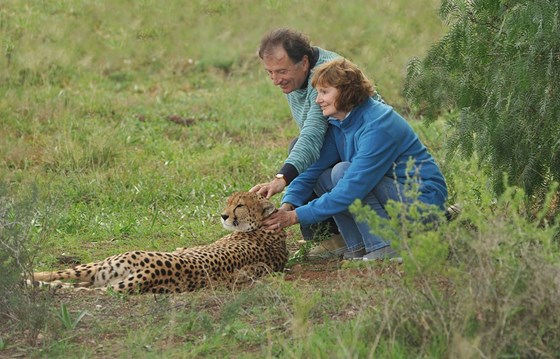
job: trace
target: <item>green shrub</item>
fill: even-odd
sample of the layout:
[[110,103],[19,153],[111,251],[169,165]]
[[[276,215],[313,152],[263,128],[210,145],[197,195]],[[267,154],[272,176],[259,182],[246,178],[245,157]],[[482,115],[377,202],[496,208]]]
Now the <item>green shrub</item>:
[[443,111],[454,109],[449,121],[454,133],[449,145],[453,149],[459,147],[464,155],[470,156],[476,151],[485,167],[493,176],[494,187],[499,192],[504,192],[503,172],[507,173],[511,184],[524,188],[529,198],[540,206],[551,182],[560,179],[560,103],[557,99],[560,95],[560,22],[560,3],[555,0],[484,0],[478,1],[456,0],[442,0],[440,14],[450,29],[430,50],[424,59],[414,59],[409,63],[404,95],[432,120]]
[[[489,190],[480,190],[479,185],[488,179],[474,171],[477,166],[474,160],[463,171],[472,175],[465,175],[457,185],[459,203],[463,204],[464,210],[455,221],[431,228],[425,226],[419,220],[421,216],[418,207],[392,203],[386,207],[392,219],[381,219],[368,208],[356,203],[352,208],[359,218],[367,220],[375,231],[391,241],[403,257],[406,276],[403,285],[385,293],[381,306],[388,312],[374,314],[371,323],[378,323],[373,332],[383,331],[380,346],[397,346],[411,355],[447,357],[555,357],[560,351],[560,341],[555,334],[560,326],[560,319],[554,313],[560,312],[560,303],[555,299],[559,292],[560,261],[558,257],[557,225],[542,220],[549,209],[545,205],[535,221],[527,221],[526,194],[522,188],[506,185],[503,193],[496,199]],[[548,196],[557,191],[557,185],[553,185]]]
[[0,318],[3,323],[3,329],[24,333],[28,342],[34,344],[48,319],[48,314],[49,299],[48,292],[42,291],[33,286],[24,285],[23,277],[29,277],[33,270],[34,253],[31,235],[34,224],[38,223],[35,209],[36,199],[36,190],[17,201],[12,200],[7,194],[7,185],[0,183]]

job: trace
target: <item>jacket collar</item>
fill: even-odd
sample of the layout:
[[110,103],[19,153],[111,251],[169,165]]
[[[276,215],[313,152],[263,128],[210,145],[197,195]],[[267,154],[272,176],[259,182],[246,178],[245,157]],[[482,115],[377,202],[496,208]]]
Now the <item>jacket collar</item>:
[[328,118],[329,123],[337,127],[343,128],[347,128],[352,125],[354,119],[360,115],[369,104],[373,104],[374,99],[368,98],[363,102],[352,109],[345,119],[341,121],[335,118],[331,117]]

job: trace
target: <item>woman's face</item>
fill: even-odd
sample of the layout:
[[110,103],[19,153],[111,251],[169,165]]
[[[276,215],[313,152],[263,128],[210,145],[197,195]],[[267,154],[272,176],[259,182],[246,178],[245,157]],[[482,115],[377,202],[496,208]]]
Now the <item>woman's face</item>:
[[339,94],[339,90],[334,87],[330,86],[323,86],[317,85],[316,89],[317,89],[318,94],[316,102],[321,108],[324,116],[333,117],[343,121],[347,113],[338,110],[335,106],[335,104]]

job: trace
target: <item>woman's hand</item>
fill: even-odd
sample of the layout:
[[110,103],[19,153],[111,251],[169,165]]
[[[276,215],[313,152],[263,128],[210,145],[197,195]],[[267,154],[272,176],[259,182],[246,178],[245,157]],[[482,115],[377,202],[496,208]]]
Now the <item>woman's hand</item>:
[[268,200],[274,195],[283,191],[286,186],[285,180],[281,178],[277,178],[272,181],[267,183],[258,184],[251,188],[248,192],[255,192],[266,197]]
[[300,223],[295,210],[287,210],[285,206],[282,206],[279,210],[263,221],[263,227],[268,230],[271,230],[279,232],[284,228],[288,227],[295,224]]

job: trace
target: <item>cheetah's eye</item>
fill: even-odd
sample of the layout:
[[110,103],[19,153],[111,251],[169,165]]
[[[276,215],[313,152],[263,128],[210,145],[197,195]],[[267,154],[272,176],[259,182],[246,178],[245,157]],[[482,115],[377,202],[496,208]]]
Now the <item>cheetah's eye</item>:
[[242,204],[238,204],[233,210],[234,215],[235,215],[237,210],[246,206]]

